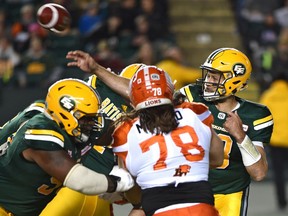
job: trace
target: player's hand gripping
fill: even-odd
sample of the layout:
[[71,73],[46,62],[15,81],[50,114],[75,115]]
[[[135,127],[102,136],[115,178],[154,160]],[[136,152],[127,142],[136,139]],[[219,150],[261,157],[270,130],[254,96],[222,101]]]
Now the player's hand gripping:
[[111,193],[112,192],[123,192],[128,190],[134,186],[134,180],[130,174],[125,170],[121,168],[120,169],[117,165],[115,166],[114,166],[112,170],[107,177],[108,181],[108,188],[107,192]]
[[237,113],[238,112],[228,112],[227,115],[228,115],[224,124],[223,125],[226,130],[235,138],[238,143],[242,143],[246,135],[243,129],[243,125],[242,121]]

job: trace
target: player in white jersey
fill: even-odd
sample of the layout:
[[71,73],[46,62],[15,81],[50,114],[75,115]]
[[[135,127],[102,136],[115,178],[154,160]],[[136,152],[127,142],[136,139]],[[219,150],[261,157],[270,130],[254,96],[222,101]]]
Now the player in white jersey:
[[208,182],[208,174],[210,166],[218,166],[222,164],[223,160],[223,144],[211,127],[211,125],[214,119],[207,107],[203,104],[186,102],[176,106],[172,102],[174,87],[170,77],[166,72],[154,66],[146,66],[137,71],[130,81],[129,91],[131,103],[134,107],[135,111],[127,114],[121,118],[119,125],[114,132],[112,146],[114,151],[127,169],[136,178],[137,184],[141,187],[142,197],[141,204],[146,215],[164,216],[194,216],[198,215],[213,216],[217,216],[218,212],[214,207],[214,200],[211,187]]

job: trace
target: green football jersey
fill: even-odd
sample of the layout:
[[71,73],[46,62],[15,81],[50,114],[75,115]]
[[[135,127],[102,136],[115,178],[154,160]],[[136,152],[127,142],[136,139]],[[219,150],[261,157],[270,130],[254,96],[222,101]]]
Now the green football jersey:
[[[109,120],[114,121],[120,117],[122,113],[132,109],[131,108],[128,102],[124,100],[121,96],[113,91],[104,83],[101,80],[97,79],[96,75],[92,75],[88,78],[87,82],[92,88],[96,89],[100,96],[102,101],[101,106],[102,110],[105,115]],[[97,146],[93,146],[89,153],[82,156],[82,163],[87,167],[101,173],[108,174],[112,169],[115,163],[114,152],[113,154],[112,148],[108,147]],[[106,130],[106,126],[103,131],[104,133]]]
[[67,133],[58,126],[55,122],[43,115],[43,113],[39,113],[22,125],[17,131],[10,142],[9,146],[4,155],[0,156],[0,206],[14,213],[14,215],[29,216],[38,215],[47,204],[55,195],[58,188],[63,184],[45,172],[35,163],[28,161],[23,158],[22,153],[25,149],[30,148],[39,150],[54,151],[64,150],[72,158],[76,160],[81,156],[75,145],[70,139]]
[[92,88],[96,89],[100,96],[102,101],[101,107],[103,111],[108,117],[110,119],[114,121],[120,117],[122,113],[131,110],[131,108],[129,104],[129,101],[124,100],[121,96],[113,91],[104,83],[101,80],[97,79],[96,75],[93,75],[88,78],[87,82]]
[[28,120],[34,116],[39,113],[41,113],[44,111],[45,101],[43,100],[37,100],[31,104],[25,109],[17,114],[14,118],[10,120],[1,127],[0,128],[0,145],[6,142],[8,137],[9,137],[15,132],[16,132],[23,122],[27,121]]
[[[97,172],[108,174],[114,166],[115,162],[113,151],[110,147],[95,146],[90,150],[84,147],[81,152],[77,150],[67,134],[57,126],[55,122],[45,117],[42,113],[44,109],[44,100],[40,100],[33,103],[0,128],[0,145],[6,142],[8,137],[17,132],[13,138],[13,145],[9,145],[9,147],[4,155],[0,157],[0,164],[1,168],[0,181],[2,188],[0,185],[0,206],[18,215],[38,215],[48,202],[55,196],[55,192],[62,185],[57,180],[52,178],[45,173],[37,166],[33,163],[28,163],[20,156],[22,151],[27,148],[33,148],[49,150],[59,150],[64,139],[64,149],[71,154],[71,158],[79,158],[81,153],[81,164]],[[121,113],[131,109],[126,101],[119,95],[115,93],[102,82],[97,80],[95,76],[91,76],[88,82],[99,94],[102,100],[103,111],[106,116],[103,131],[94,136],[99,136],[108,128],[110,123],[120,117]],[[38,134],[41,136],[53,137],[55,143],[46,142],[50,139],[39,140],[32,138],[25,139],[25,130],[29,129],[40,130],[45,134]],[[19,127],[26,122],[21,128]]]
[[[212,126],[218,135],[223,140],[224,154],[224,160],[222,165],[215,169],[211,169],[209,173],[209,182],[211,183],[214,194],[226,194],[241,191],[249,185],[251,180],[249,175],[243,163],[241,154],[236,141],[224,128],[223,124],[226,120],[227,114],[218,110],[214,103],[205,100],[202,96],[201,86],[190,84],[180,89],[180,92],[185,95],[188,101],[202,102],[208,107],[214,117],[214,122]],[[269,143],[272,134],[273,126],[273,119],[268,107],[236,97],[239,104],[237,112],[243,123],[243,129],[251,140],[255,142]]]

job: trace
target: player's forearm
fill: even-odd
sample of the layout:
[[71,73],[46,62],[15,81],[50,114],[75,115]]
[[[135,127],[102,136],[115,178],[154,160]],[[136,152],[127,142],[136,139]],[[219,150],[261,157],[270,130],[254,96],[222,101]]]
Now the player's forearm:
[[257,149],[261,155],[261,159],[254,164],[250,166],[246,167],[247,172],[250,174],[251,178],[255,181],[261,181],[266,177],[268,170],[268,164],[265,151],[264,148],[256,146]]
[[101,174],[91,171],[87,168],[79,164],[76,164],[70,171],[66,177],[64,182],[63,185],[73,190],[89,195],[95,195],[103,193],[107,191],[108,189],[108,180],[105,175]]
[[125,192],[124,195],[127,200],[132,204],[137,204],[141,203],[141,188],[137,185],[136,185],[128,191]]
[[110,72],[110,71],[103,67],[99,65],[97,67],[90,72],[94,74],[101,80],[109,87],[114,91],[123,97],[129,100],[128,90],[129,84],[129,79],[122,77]]
[[102,194],[108,192],[108,193],[117,192],[122,192],[127,191],[134,186],[134,180],[130,174],[126,170],[122,169],[117,166],[114,166],[111,172],[107,175],[102,174],[94,171],[88,168],[87,168],[80,164],[74,165],[66,176],[63,185],[71,189],[87,195],[97,195]]
[[246,134],[245,136],[241,143],[238,143],[238,140],[237,144],[241,153],[244,166],[245,166],[247,171],[250,175],[252,179],[256,181],[260,181],[264,179],[267,173],[268,169],[268,165],[266,157],[266,152],[265,154],[264,148],[254,145],[254,144]]

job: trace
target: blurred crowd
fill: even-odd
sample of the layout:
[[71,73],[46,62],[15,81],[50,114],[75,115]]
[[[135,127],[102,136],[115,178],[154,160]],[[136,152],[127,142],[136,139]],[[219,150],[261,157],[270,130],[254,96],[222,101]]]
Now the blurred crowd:
[[[186,61],[173,33],[170,28],[169,5],[169,0],[55,0],[51,1],[43,0],[0,0],[0,85],[24,88],[35,87],[47,87],[59,78],[84,76],[80,71],[67,70],[65,55],[70,49],[80,49],[90,53],[102,65],[109,68],[116,73],[131,63],[140,62],[146,64],[154,64],[166,70],[176,82],[176,89],[194,80],[201,75],[199,69],[191,67]],[[230,0],[235,17],[237,31],[241,38],[243,50],[249,57],[253,63],[253,74],[260,87],[261,94],[281,74],[285,74],[288,63],[288,0]],[[37,9],[43,4],[50,2],[58,3],[66,7],[72,15],[72,26],[61,34],[53,33],[41,27],[37,22],[36,17]]]
[[[57,80],[69,77],[84,78],[85,74],[77,69],[67,69],[65,56],[68,51],[79,49],[90,53],[99,64],[117,73],[131,63],[141,63],[158,66],[168,72],[178,89],[189,83],[195,82],[201,75],[199,69],[190,66],[177,43],[175,36],[170,28],[169,5],[169,0],[55,0],[51,1],[45,0],[0,0],[0,88],[4,86],[16,88],[28,88],[35,87],[46,88]],[[284,129],[287,124],[287,117],[288,67],[288,0],[229,0],[232,6],[239,35],[242,43],[242,50],[250,59],[253,65],[253,75],[260,88],[260,93],[265,92],[260,100],[270,108],[275,119],[277,139],[272,138],[272,157],[274,168],[279,175],[276,179],[279,208],[285,208],[287,204],[284,187],[285,179],[279,169],[284,170],[280,165],[284,159],[287,159],[287,133]],[[49,2],[57,3],[66,7],[71,14],[72,22],[71,27],[58,35],[43,28],[37,23],[36,15],[38,7]]]
[[[92,54],[99,64],[112,70],[118,74],[124,67],[132,63],[139,62],[146,64],[162,64],[171,63],[183,70],[196,71],[196,77],[200,75],[198,70],[186,66],[181,50],[177,45],[175,38],[170,29],[169,6],[168,0],[69,0],[56,0],[52,1],[38,0],[0,0],[0,73],[1,85],[23,88],[36,87],[46,87],[60,78],[83,76],[85,75],[76,69],[71,74],[71,69],[67,70],[65,57],[68,50],[80,49]],[[57,3],[66,7],[72,18],[72,23],[70,28],[59,34],[51,32],[43,28],[37,23],[36,15],[38,7],[49,2]],[[195,81],[195,75],[192,80],[187,81]],[[177,83],[182,85],[181,81]]]
[[269,87],[273,81],[284,74],[288,81],[288,73],[287,69],[288,63],[288,0],[230,0],[234,13],[238,32],[242,41],[243,51],[246,53],[253,63],[253,70],[255,78],[259,85],[261,93]]

